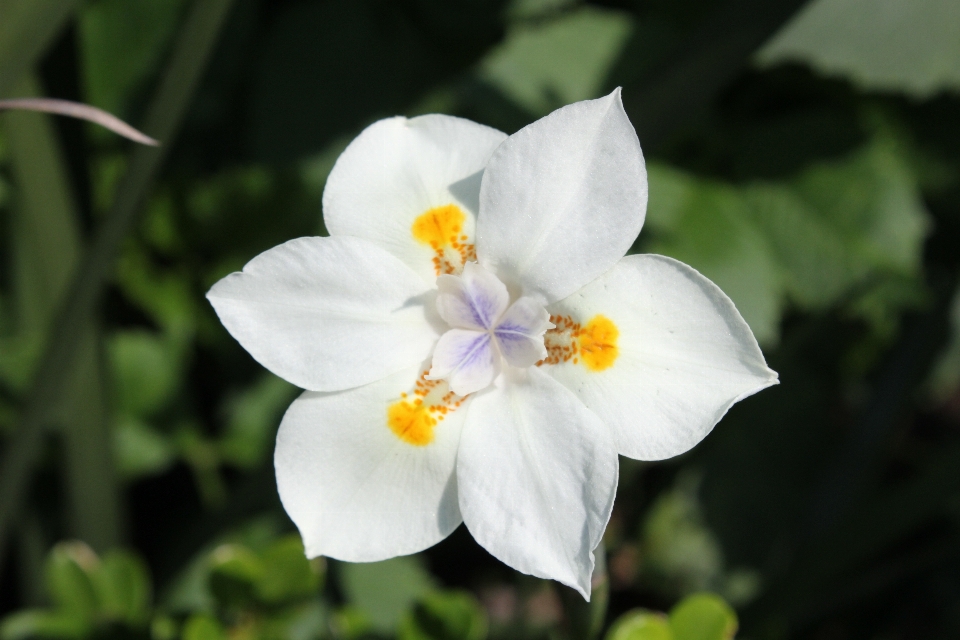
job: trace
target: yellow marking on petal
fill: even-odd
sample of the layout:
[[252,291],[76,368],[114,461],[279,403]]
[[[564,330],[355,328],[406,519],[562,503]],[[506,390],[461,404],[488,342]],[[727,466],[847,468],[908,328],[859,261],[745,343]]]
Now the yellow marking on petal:
[[426,446],[433,442],[435,428],[447,415],[459,408],[466,398],[457,395],[450,391],[447,382],[443,380],[426,380],[427,371],[423,371],[417,381],[411,393],[401,393],[399,399],[387,407],[387,425],[398,438],[407,443],[416,446]]
[[411,228],[412,235],[418,242],[430,246],[436,254],[432,260],[437,275],[446,274],[459,274],[467,261],[476,260],[475,246],[467,241],[469,236],[463,234],[464,226],[467,218],[465,213],[457,205],[448,204],[430,209],[416,218]]
[[434,438],[434,428],[438,421],[420,401],[411,403],[406,400],[401,400],[388,407],[388,426],[395,435],[403,441],[416,446],[424,446],[430,444]]
[[548,354],[546,358],[538,362],[538,366],[546,364],[552,365],[572,361],[573,364],[580,364],[592,371],[602,371],[613,365],[619,354],[617,343],[619,331],[615,324],[608,318],[602,315],[597,315],[584,326],[567,316],[551,315],[549,320],[555,326],[544,334],[544,344]]
[[587,323],[578,336],[580,351],[580,358],[585,367],[593,371],[602,371],[612,366],[619,355],[617,344],[619,331],[615,324],[608,318],[602,315],[597,315]]

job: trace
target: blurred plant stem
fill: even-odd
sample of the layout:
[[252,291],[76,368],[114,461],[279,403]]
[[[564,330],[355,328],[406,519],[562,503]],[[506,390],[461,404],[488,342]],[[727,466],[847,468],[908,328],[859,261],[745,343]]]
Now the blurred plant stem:
[[[78,224],[79,214],[71,189],[62,151],[49,118],[40,114],[19,113],[6,115],[3,121],[19,192],[14,223],[18,305],[21,332],[47,332],[78,264],[83,242]],[[48,408],[63,436],[70,533],[102,551],[119,544],[121,535],[120,503],[111,451],[111,444],[104,392],[103,370],[98,325],[90,318],[79,335],[79,350],[70,367],[63,398]],[[29,74],[18,86],[18,95],[38,95],[39,88],[36,78]]]
[[21,77],[31,69],[66,23],[75,7],[79,4],[78,0],[0,0],[0,97],[4,97],[15,88]]
[[50,417],[49,410],[67,390],[68,375],[105,285],[110,275],[119,246],[135,225],[140,207],[156,175],[189,104],[230,6],[232,0],[196,0],[182,27],[158,89],[147,111],[143,131],[164,143],[160,148],[138,147],[132,152],[126,173],[118,185],[112,204],[72,282],[65,302],[58,313],[21,415],[17,431],[0,464],[0,549],[4,548],[12,520],[22,505],[33,467],[42,448],[43,427]]
[[567,629],[571,640],[592,640],[599,637],[607,612],[609,597],[609,578],[607,567],[605,546],[601,543],[594,552],[595,558],[595,567],[591,578],[592,590],[590,602],[586,602],[580,594],[571,588],[560,588],[560,593],[566,618]]

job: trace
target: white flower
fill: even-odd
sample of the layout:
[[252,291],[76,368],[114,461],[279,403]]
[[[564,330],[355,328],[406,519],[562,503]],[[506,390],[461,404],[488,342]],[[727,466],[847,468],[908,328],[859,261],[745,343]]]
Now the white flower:
[[736,401],[778,382],[732,301],[692,268],[660,255],[625,255],[643,225],[647,196],[646,171],[638,139],[622,107],[619,90],[606,97],[566,106],[512,135],[442,114],[376,121],[347,147],[331,173],[322,200],[329,237],[299,238],[267,251],[216,284],[207,295],[227,329],[266,368],[306,390],[285,413],[277,439],[275,463],[281,501],[303,536],[307,553],[352,561],[373,561],[424,550],[449,535],[462,521],[489,553],[522,572],[567,583],[589,598],[593,555],[610,515],[618,478],[618,454],[649,461],[678,455],[698,443]]

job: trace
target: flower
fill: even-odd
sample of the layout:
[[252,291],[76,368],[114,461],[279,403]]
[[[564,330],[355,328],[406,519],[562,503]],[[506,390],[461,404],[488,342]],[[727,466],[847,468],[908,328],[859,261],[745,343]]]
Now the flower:
[[511,136],[463,119],[440,115],[380,120],[367,128],[343,152],[329,176],[322,201],[329,237],[297,238],[255,257],[242,270],[217,282],[207,295],[227,330],[267,369],[306,390],[285,413],[277,438],[275,465],[281,502],[301,532],[307,553],[351,561],[373,561],[420,551],[444,539],[462,522],[488,552],[520,571],[571,585],[589,599],[594,554],[611,512],[618,479],[618,454],[647,461],[676,456],[699,442],[735,402],[777,382],[749,329],[728,297],[695,270],[662,255],[625,255],[642,228],[647,200],[646,170],[637,135],[624,112],[618,90],[601,99],[569,104]]

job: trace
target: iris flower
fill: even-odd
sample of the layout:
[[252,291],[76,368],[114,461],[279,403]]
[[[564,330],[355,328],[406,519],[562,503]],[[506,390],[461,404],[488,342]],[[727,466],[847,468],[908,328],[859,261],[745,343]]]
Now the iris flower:
[[468,120],[442,115],[384,119],[369,126],[347,147],[332,170],[323,195],[324,220],[331,236],[294,239],[267,251],[215,284],[207,295],[226,328],[259,363],[305,391],[286,411],[278,432],[274,463],[281,502],[301,533],[307,553],[363,563],[418,552],[444,539],[463,522],[476,540],[495,557],[522,572],[559,581],[589,598],[594,555],[610,515],[618,479],[618,454],[642,460],[664,459],[685,452],[706,436],[734,402],[778,382],[732,300],[695,270],[666,256],[626,254],[642,228],[647,200],[646,168],[638,139],[616,91],[604,98],[567,105],[510,136]]

